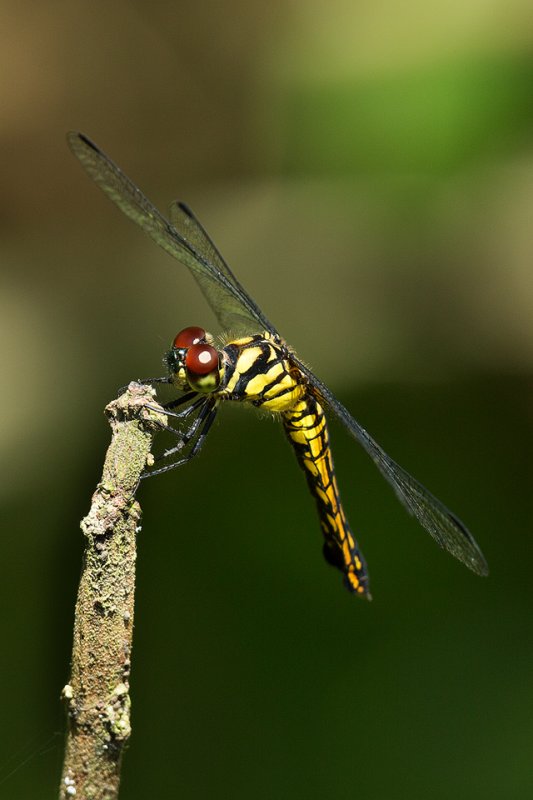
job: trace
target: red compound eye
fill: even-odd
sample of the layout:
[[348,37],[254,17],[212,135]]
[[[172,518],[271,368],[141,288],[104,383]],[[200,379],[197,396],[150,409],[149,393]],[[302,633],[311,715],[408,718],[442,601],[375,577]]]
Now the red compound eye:
[[173,342],[173,348],[180,349],[188,348],[205,340],[206,335],[206,331],[200,327],[195,326],[191,326],[184,329],[177,334]]
[[[213,347],[207,344],[192,344],[188,349],[185,358],[185,364],[187,371],[193,374],[202,376],[218,370],[219,366],[219,356],[217,350]],[[193,330],[189,328],[188,331]]]

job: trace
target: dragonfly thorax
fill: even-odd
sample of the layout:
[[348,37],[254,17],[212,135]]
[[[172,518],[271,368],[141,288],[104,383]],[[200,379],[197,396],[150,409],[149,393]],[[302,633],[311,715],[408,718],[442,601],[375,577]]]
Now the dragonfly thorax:
[[289,349],[280,337],[266,331],[259,334],[232,340],[225,345],[223,352],[224,375],[218,394],[221,400],[243,401],[271,412],[282,413],[290,409],[305,395],[307,388],[305,380],[299,371],[292,362]]

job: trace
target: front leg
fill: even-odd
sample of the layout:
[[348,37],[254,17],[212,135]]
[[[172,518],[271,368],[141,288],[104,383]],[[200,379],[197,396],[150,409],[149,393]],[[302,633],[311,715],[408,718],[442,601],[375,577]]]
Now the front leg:
[[[157,460],[168,457],[182,451],[188,444],[192,444],[191,449],[183,456],[176,461],[163,467],[146,472],[141,477],[142,479],[167,472],[186,463],[199,453],[204,443],[208,432],[216,416],[218,404],[218,400],[212,397],[206,398],[202,397],[203,404],[198,415],[194,420],[186,434],[182,438],[178,445],[164,452]],[[171,429],[175,435],[179,432]]]
[[[195,392],[189,392],[181,397],[163,405],[167,416],[171,416],[177,419],[181,420],[185,419],[204,405],[205,401],[205,395],[199,395]],[[159,427],[163,430],[172,433],[178,437],[182,437],[182,432],[174,428],[163,423],[159,422]],[[197,398],[195,402],[190,405],[186,408],[178,412],[173,412],[170,409],[183,405],[196,397]],[[146,408],[157,413],[158,409],[154,406],[147,404]],[[193,421],[193,426],[196,424]]]

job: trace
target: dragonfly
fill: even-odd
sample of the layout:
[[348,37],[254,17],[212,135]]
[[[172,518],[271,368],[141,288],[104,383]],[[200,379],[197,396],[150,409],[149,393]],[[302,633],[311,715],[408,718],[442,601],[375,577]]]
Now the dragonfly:
[[203,227],[186,204],[178,201],[172,202],[168,220],[110,158],[82,133],[70,132],[67,137],[70,148],[90,177],[125,215],[138,225],[165,251],[190,270],[226,335],[217,348],[215,338],[200,326],[189,326],[178,333],[165,357],[168,375],[153,380],[172,384],[179,398],[166,404],[167,412],[188,426],[178,446],[165,451],[164,456],[177,456],[173,462],[148,474],[156,474],[182,465],[199,453],[220,406],[227,401],[248,404],[269,412],[279,418],[315,501],[323,537],[323,551],[326,561],[342,573],[345,587],[356,596],[371,599],[368,569],[363,555],[346,517],[340,496],[331,451],[326,412],[335,415],[367,453],[403,505],[440,546],[478,575],[488,575],[488,565],[475,539],[460,519],[413,477],[393,460],[338,400],[324,383],[302,362],[239,282]]

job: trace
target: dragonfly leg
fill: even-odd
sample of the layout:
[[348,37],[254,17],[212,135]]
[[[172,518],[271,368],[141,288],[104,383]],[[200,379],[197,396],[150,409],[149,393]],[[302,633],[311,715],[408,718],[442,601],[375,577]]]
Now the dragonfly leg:
[[190,443],[195,437],[199,430],[203,429],[205,421],[214,407],[216,412],[216,406],[215,401],[207,401],[202,397],[202,402],[198,416],[194,419],[189,428],[184,434],[171,428],[169,429],[179,436],[180,440],[179,444],[174,447],[167,450],[162,454],[155,459],[160,460],[181,451],[183,447]]
[[[192,413],[197,410],[205,404],[206,400],[205,394],[199,394],[195,392],[190,392],[182,397],[168,403],[163,406],[167,414],[175,418],[182,419],[187,418]],[[178,407],[195,398],[198,398],[191,405],[178,412],[170,410]]]
[[[186,463],[199,453],[203,445],[208,432],[216,416],[217,410],[217,404],[216,400],[205,401],[205,405],[187,433],[178,445],[164,452],[158,459],[165,458],[181,451],[184,447],[193,442],[191,449],[183,456],[176,461],[163,467],[153,470],[144,473],[140,478],[145,478],[164,473],[180,466]],[[196,441],[193,441],[196,436]]]
[[[205,395],[200,395],[196,401],[186,408],[177,413],[170,410],[172,407],[176,407],[189,401],[193,398],[198,396],[196,392],[191,392],[184,396],[162,406],[165,410],[167,416],[171,416],[178,419],[185,419],[191,414],[199,409],[205,402]],[[182,435],[180,431],[176,431],[175,429],[160,423],[161,428],[175,433],[180,436]],[[146,404],[146,408],[155,412],[159,412],[161,410],[149,404]]]
[[[168,407],[178,406],[185,403],[198,396],[196,392],[191,392],[163,406],[167,416],[171,416],[182,420],[187,418],[190,414],[196,411],[205,404],[205,395],[200,395],[196,401],[188,407],[179,412],[171,412]],[[172,434],[181,440],[180,445],[158,456],[156,460],[166,457],[170,451],[170,453],[180,450],[192,437],[201,421],[201,415],[198,415],[197,419],[194,421],[186,434],[179,430],[160,421],[156,422],[159,428]],[[161,409],[146,403],[145,408],[158,413]]]
[[198,393],[192,391],[185,394],[180,397],[165,404],[164,407],[167,411],[171,409],[176,408],[184,404],[198,396]]
[[[175,428],[164,423],[158,420],[153,421],[161,431],[162,430],[172,434],[176,437],[182,439],[183,437],[183,433]],[[156,412],[159,412],[159,409],[148,405],[143,407]]]

